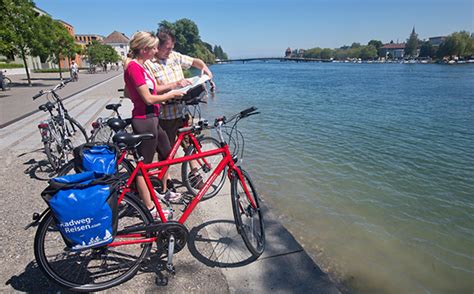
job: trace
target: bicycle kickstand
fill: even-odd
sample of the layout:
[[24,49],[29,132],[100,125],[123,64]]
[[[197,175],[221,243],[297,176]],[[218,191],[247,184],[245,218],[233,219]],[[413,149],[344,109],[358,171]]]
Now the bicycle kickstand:
[[175,241],[175,239],[173,235],[172,234],[169,238],[168,253],[167,263],[166,266],[166,270],[173,275],[175,275],[175,269],[173,263],[172,263],[174,251]]

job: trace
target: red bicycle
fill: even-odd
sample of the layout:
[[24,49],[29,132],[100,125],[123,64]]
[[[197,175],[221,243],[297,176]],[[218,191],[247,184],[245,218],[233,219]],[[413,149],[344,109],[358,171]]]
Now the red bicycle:
[[[229,118],[222,117],[215,120],[214,126],[219,136],[221,147],[216,149],[145,165],[140,159],[132,173],[121,188],[121,193],[119,197],[118,230],[113,242],[102,247],[80,251],[72,251],[66,246],[57,228],[52,213],[48,211],[43,217],[37,217],[36,223],[42,218],[35,237],[34,252],[38,265],[48,278],[62,286],[77,291],[100,291],[120,284],[132,278],[137,272],[141,263],[149,255],[152,245],[156,242],[159,254],[167,255],[166,270],[174,274],[173,255],[183,249],[187,243],[189,233],[184,224],[187,219],[211,185],[226,168],[231,185],[231,194],[233,213],[237,230],[255,260],[263,253],[265,245],[264,225],[257,192],[247,172],[237,165],[238,156],[232,155],[222,133],[222,125],[234,121],[233,129],[241,119],[258,113],[253,106]],[[177,222],[166,218],[151,181],[152,171],[162,171],[169,166],[194,160],[201,160],[217,155],[222,158],[197,195],[185,207]],[[149,191],[158,210],[160,219],[154,220],[149,212],[134,193],[132,187],[135,177],[140,173],[144,177]],[[119,132],[114,139],[116,143],[132,150],[143,140],[153,138],[151,134],[136,135]]]
[[[176,157],[180,146],[187,146],[184,150],[184,156],[202,152],[208,150],[216,149],[220,147],[219,141],[212,137],[202,135],[201,133],[208,125],[207,120],[199,119],[198,123],[194,125],[189,125],[186,119],[185,126],[179,131],[178,136],[167,159],[172,159]],[[212,166],[218,166],[209,161],[219,162],[219,158],[214,157],[212,158],[184,162],[181,167],[181,175],[182,183],[191,195],[196,196],[203,183],[208,179],[212,172]],[[131,119],[122,119],[118,110],[122,104],[108,104],[105,109],[114,111],[116,117],[105,120],[100,118],[92,124],[93,128],[90,142],[101,142],[110,143],[114,134],[125,131],[131,124]],[[118,162],[119,167],[122,171],[131,175],[134,168],[135,164],[127,158],[131,150],[123,150],[120,158]],[[223,171],[204,196],[204,200],[210,198],[216,195],[225,183],[225,172]],[[195,105],[194,117],[197,112],[200,118],[200,110],[195,110],[200,103],[205,103],[203,100],[196,99],[185,104],[188,113],[191,113],[187,106]],[[151,174],[157,176],[158,181],[154,181],[155,185],[161,185],[161,182],[168,169],[166,166],[162,171]],[[69,172],[73,167],[73,162],[63,167],[58,174],[63,175]],[[182,143],[187,141],[187,145]]]

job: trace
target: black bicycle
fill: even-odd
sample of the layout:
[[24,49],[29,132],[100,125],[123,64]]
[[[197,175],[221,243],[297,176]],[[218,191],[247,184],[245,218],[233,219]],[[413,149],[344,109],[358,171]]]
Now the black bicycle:
[[49,90],[42,90],[32,98],[34,100],[46,94],[48,102],[39,106],[39,109],[46,112],[49,112],[50,116],[48,119],[43,121],[38,125],[44,146],[45,152],[53,170],[57,172],[63,164],[67,163],[73,156],[73,149],[78,146],[89,141],[85,130],[81,124],[69,115],[60,97],[55,91],[61,89],[73,79],[69,79],[62,82]]
[[0,71],[0,87],[1,87],[3,91],[9,90],[11,87],[12,83],[11,79],[5,76],[4,71]]

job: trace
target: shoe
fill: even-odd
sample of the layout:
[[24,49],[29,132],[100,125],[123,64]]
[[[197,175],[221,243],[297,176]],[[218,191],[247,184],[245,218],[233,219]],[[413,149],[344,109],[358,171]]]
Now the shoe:
[[199,190],[203,188],[204,187],[204,183],[203,179],[201,175],[197,173],[190,173],[188,176],[189,181],[191,186],[196,189]]
[[[152,215],[153,219],[160,219],[160,217],[157,209],[155,205],[152,209],[149,209],[150,214]],[[166,219],[168,220],[169,218],[170,213],[169,209],[162,209]]]
[[165,194],[164,196],[165,200],[172,202],[176,202],[181,200],[182,198],[182,197],[181,193],[174,192],[170,190],[168,190]]

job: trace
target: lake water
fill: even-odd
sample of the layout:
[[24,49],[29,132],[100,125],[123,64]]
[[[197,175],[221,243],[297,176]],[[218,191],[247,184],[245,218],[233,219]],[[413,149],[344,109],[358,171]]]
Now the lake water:
[[218,90],[217,94],[203,109],[207,117],[233,113],[252,105],[258,106],[261,114],[242,121],[238,127],[246,137],[244,167],[250,172],[262,195],[315,260],[337,280],[360,293],[473,293],[474,286],[474,66],[382,64],[292,63],[267,63],[225,64],[212,66]]

